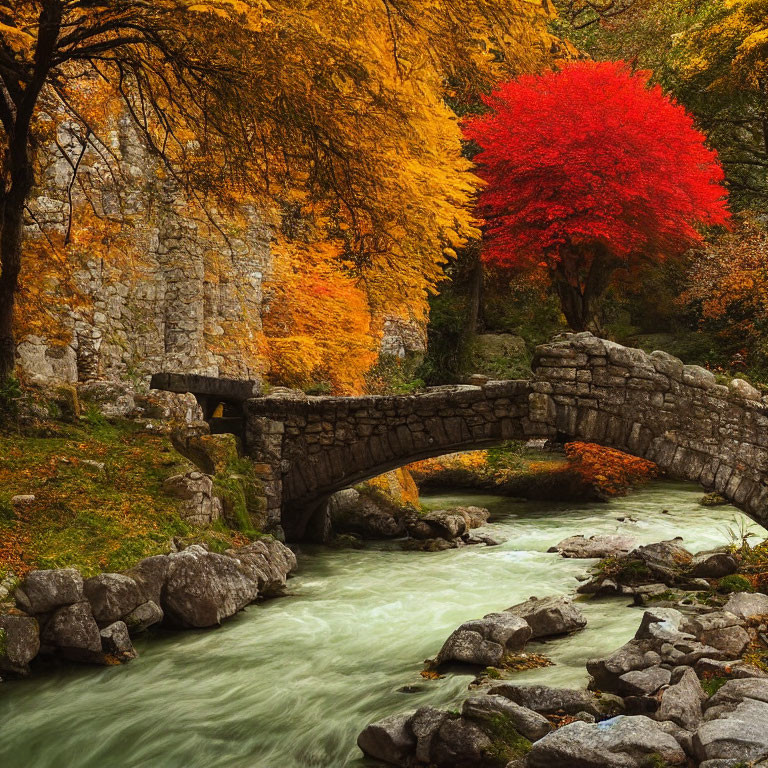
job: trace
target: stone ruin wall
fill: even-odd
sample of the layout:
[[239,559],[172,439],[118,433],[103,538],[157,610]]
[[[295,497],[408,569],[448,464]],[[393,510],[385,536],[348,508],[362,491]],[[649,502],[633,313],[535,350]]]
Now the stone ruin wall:
[[[141,381],[154,371],[180,371],[254,379],[260,372],[256,359],[229,349],[227,334],[234,323],[246,325],[252,334],[261,329],[262,285],[271,269],[271,229],[253,209],[243,211],[247,225],[234,231],[230,221],[223,225],[229,242],[205,221],[194,216],[173,181],[160,178],[158,161],[150,155],[127,118],[120,118],[101,137],[105,142],[96,149],[89,147],[80,161],[77,182],[72,186],[75,209],[90,204],[106,221],[130,221],[129,246],[138,257],[131,264],[85,257],[74,278],[85,299],[86,308],[67,311],[62,319],[72,337],[66,347],[36,335],[19,339],[18,360],[23,377],[73,382],[97,379]],[[58,129],[57,142],[48,149],[46,166],[29,210],[27,236],[39,237],[38,221],[45,230],[65,232],[69,216],[68,190],[82,147],[80,126],[65,122]]]

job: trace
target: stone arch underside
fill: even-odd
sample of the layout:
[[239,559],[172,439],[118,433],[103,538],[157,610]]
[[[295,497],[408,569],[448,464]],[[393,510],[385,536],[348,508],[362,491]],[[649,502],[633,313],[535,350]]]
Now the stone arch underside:
[[264,481],[270,520],[282,524],[290,538],[301,538],[310,516],[331,493],[413,461],[457,451],[489,447],[511,439],[581,440],[612,447],[655,462],[672,477],[700,483],[705,489],[717,491],[759,523],[768,526],[768,410],[757,391],[737,379],[728,386],[718,384],[713,374],[697,366],[688,366],[662,351],[649,354],[585,334],[566,334],[537,349],[531,380],[489,382],[483,386],[439,387],[418,395],[351,398],[320,397],[312,398],[268,397],[249,400],[246,406],[246,443]]

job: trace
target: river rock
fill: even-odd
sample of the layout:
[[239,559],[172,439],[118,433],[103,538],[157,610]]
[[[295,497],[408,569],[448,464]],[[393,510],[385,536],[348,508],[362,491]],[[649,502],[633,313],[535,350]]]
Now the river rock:
[[257,582],[260,596],[270,597],[281,594],[286,585],[287,576],[297,568],[297,562],[295,554],[286,546],[276,539],[269,537],[265,537],[238,549],[228,550],[226,554],[240,561],[252,579]]
[[407,766],[416,747],[416,739],[409,725],[411,717],[411,713],[393,715],[368,725],[359,735],[357,741],[358,746],[366,756],[397,766]]
[[695,556],[692,561],[690,573],[694,577],[700,577],[708,579],[718,579],[736,573],[738,569],[738,562],[732,554],[725,552],[714,552],[710,553],[702,553]]
[[673,722],[688,731],[695,730],[702,718],[702,703],[707,697],[703,691],[697,675],[691,668],[685,668],[677,683],[666,688],[661,693],[661,699],[655,715],[656,720]]
[[609,697],[603,697],[604,701],[599,700],[596,696],[588,691],[562,688],[557,688],[541,685],[517,685],[510,683],[501,683],[490,687],[487,693],[491,695],[500,695],[521,706],[544,715],[562,712],[566,714],[575,715],[581,712],[586,712],[595,716],[606,714],[606,708],[611,709],[617,702]]
[[462,709],[462,716],[471,720],[486,721],[500,715],[521,735],[532,742],[541,738],[552,730],[552,725],[544,716],[532,710],[515,703],[502,695],[484,694],[483,695],[473,696],[464,701]]
[[103,660],[100,632],[92,613],[90,603],[83,601],[60,608],[54,613],[46,624],[41,637],[42,644],[55,650],[65,657],[75,661],[90,662],[99,662]]
[[39,628],[38,623],[35,618],[19,613],[0,615],[0,671],[23,676],[29,673],[29,664],[37,655],[40,649]]
[[587,623],[585,616],[569,597],[554,596],[542,598],[532,597],[526,601],[506,609],[506,612],[517,616],[526,621],[532,630],[531,639],[567,634],[584,628]]
[[758,668],[739,660],[734,661],[730,660],[717,660],[705,658],[701,658],[696,663],[694,668],[699,676],[722,677],[740,679],[753,678],[764,679],[768,679],[768,673]]
[[167,555],[157,555],[143,559],[132,568],[124,572],[136,582],[145,601],[151,601],[158,605],[162,605],[162,594],[171,561]]
[[[726,760],[748,764],[768,758],[768,703],[749,698],[745,698],[732,711],[722,713],[713,719],[709,719],[710,710],[708,708],[706,720],[699,727],[693,737],[694,754],[699,761]],[[741,683],[746,681],[731,681]]]
[[121,621],[117,621],[100,630],[101,643],[103,652],[110,656],[124,662],[134,659],[138,656],[131,642],[128,629],[125,623]]
[[726,603],[723,610],[743,619],[747,619],[753,616],[759,616],[768,615],[768,595],[760,593],[754,593],[740,592],[732,595]]
[[354,489],[347,489],[333,495],[329,501],[328,508],[334,531],[358,534],[366,539],[380,539],[395,538],[405,535],[406,531],[404,522],[399,515],[395,515],[395,507],[365,494],[360,493]]
[[102,573],[83,581],[83,592],[91,605],[94,617],[101,626],[112,624],[133,611],[143,601],[137,583],[131,578],[125,575],[116,573]]
[[566,558],[581,558],[585,559],[596,558],[620,557],[626,555],[637,546],[637,539],[631,536],[620,534],[598,535],[587,538],[582,535],[572,536],[563,540],[549,551],[559,553]]
[[630,557],[641,560],[649,570],[666,583],[673,583],[680,576],[683,569],[687,569],[693,561],[693,555],[681,545],[682,538],[678,537],[672,540],[659,542],[638,547],[630,553]]
[[701,642],[726,653],[729,658],[737,658],[743,653],[750,641],[749,635],[742,625],[743,620],[730,612],[718,611],[693,617],[686,622],[685,629],[692,634]]
[[74,604],[83,600],[83,581],[79,572],[75,569],[64,569],[40,570],[29,572],[15,592],[16,603],[21,610],[29,614],[43,614],[60,607]]
[[632,696],[651,696],[664,686],[668,685],[671,679],[671,671],[658,666],[654,666],[646,669],[635,670],[624,673],[618,677],[618,681],[612,684],[611,689],[619,692],[623,695]]
[[653,673],[643,677],[628,674],[656,668],[662,663],[662,657],[655,648],[655,644],[647,640],[641,640],[634,638],[607,656],[588,660],[586,664],[587,670],[592,677],[589,687],[602,691],[607,691],[621,696],[630,695],[637,695],[653,683],[656,678]]
[[416,739],[415,756],[416,760],[425,764],[429,764],[434,740],[443,722],[451,716],[448,712],[427,706],[419,709],[410,720],[409,727]]
[[194,545],[182,551],[168,555],[170,564],[162,598],[162,606],[166,619],[183,627],[205,627],[217,625],[224,619],[234,614],[255,600],[258,595],[258,584],[249,571],[235,559],[227,556],[209,552],[200,546]]
[[732,710],[744,700],[751,699],[768,703],[768,682],[764,679],[734,679],[726,682],[706,703],[705,707],[707,720],[713,719],[719,716],[725,711]]
[[466,622],[453,632],[441,649],[437,657],[437,663],[456,662],[484,666],[497,666],[501,664],[505,654],[522,650],[531,635],[531,628],[523,619],[508,613],[493,613],[486,615],[483,619]]
[[578,722],[571,723],[548,735],[533,745],[526,762],[527,768],[647,768],[654,757],[662,761],[665,766],[685,765],[687,759],[678,742],[663,730],[652,720],[643,716],[620,716],[597,724]]
[[430,756],[431,764],[439,768],[482,768],[493,764],[488,758],[488,753],[492,745],[492,739],[478,724],[462,717],[446,719],[440,727],[434,740]]
[[164,617],[162,609],[153,601],[146,601],[138,606],[131,612],[122,618],[131,634],[137,634],[162,621]]

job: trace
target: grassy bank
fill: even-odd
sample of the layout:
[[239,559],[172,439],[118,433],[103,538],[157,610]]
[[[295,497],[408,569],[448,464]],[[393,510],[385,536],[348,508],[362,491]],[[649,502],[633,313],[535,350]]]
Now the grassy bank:
[[[10,570],[20,575],[31,568],[78,567],[85,575],[104,570],[114,571],[129,567],[143,557],[167,551],[172,536],[208,541],[213,549],[223,549],[245,537],[222,526],[196,531],[180,519],[178,501],[163,493],[163,479],[194,468],[175,451],[168,436],[147,430],[142,424],[126,421],[109,422],[94,415],[74,422],[50,421],[28,432],[7,425],[0,430],[0,575]],[[31,494],[36,498],[29,504],[11,504],[13,496]]]

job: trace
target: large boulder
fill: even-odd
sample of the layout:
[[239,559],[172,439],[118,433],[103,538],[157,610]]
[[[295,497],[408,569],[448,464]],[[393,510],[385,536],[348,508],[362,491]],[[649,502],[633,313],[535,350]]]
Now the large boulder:
[[493,744],[493,740],[481,726],[474,721],[459,717],[446,719],[442,724],[434,740],[430,756],[432,764],[438,768],[489,768],[493,764],[487,756]]
[[685,668],[677,683],[666,688],[661,693],[661,699],[655,715],[656,720],[673,722],[686,730],[691,731],[697,727],[702,718],[702,703],[707,698],[701,687],[700,681],[692,668]]
[[716,717],[710,718],[711,710],[708,708],[704,721],[693,735],[693,747],[696,758],[700,761],[719,760],[727,760],[751,765],[768,757],[768,703],[750,698],[745,698],[731,711],[718,713]]
[[506,654],[522,650],[531,635],[531,628],[523,619],[508,613],[493,613],[487,615],[482,619],[464,623],[448,637],[437,657],[437,663],[455,662],[483,666],[497,666],[503,663],[503,659]]
[[729,612],[723,611],[717,611],[707,614],[698,615],[690,618],[685,625],[685,629],[692,634],[701,642],[724,652],[731,658],[737,658],[743,653],[750,641],[749,635],[742,625],[744,620]]
[[637,546],[637,539],[631,536],[622,534],[610,534],[608,535],[598,535],[587,538],[582,535],[569,537],[563,540],[550,550],[557,552],[566,558],[579,558],[583,559],[617,557],[625,556]]
[[648,768],[656,760],[660,765],[673,766],[686,764],[687,758],[677,741],[663,730],[652,720],[643,716],[621,716],[594,725],[579,721],[571,723],[548,735],[534,744],[527,758],[527,768]]
[[726,552],[711,552],[707,553],[700,553],[692,558],[690,574],[694,577],[713,579],[718,579],[736,573],[738,569],[738,562],[733,554]]
[[586,669],[593,678],[589,686],[597,690],[608,691],[621,696],[655,692],[662,685],[669,681],[662,673],[651,672],[639,677],[638,672],[649,670],[658,670],[662,661],[661,655],[656,651],[653,642],[632,639],[608,656],[587,660]]
[[29,664],[37,655],[40,649],[39,630],[38,622],[33,617],[20,613],[0,614],[0,671],[17,675],[26,675],[29,671]]
[[396,506],[383,500],[358,491],[354,489],[348,489],[335,494],[329,499],[328,508],[334,531],[344,533],[354,533],[366,539],[386,539],[404,536],[406,532],[405,524],[401,516],[396,513]]
[[768,680],[762,679],[746,679],[739,679],[729,680],[705,703],[706,719],[711,720],[730,710],[735,709],[743,700],[750,699],[760,701],[768,704]]
[[40,614],[47,613],[60,607],[74,604],[83,600],[83,581],[79,572],[75,569],[32,570],[25,578],[15,592],[16,603],[21,610],[30,614]]
[[103,659],[100,631],[92,613],[90,603],[83,601],[60,608],[52,615],[46,624],[41,637],[41,644],[65,657],[75,661],[100,663]]
[[162,596],[162,609],[170,622],[183,627],[205,627],[217,625],[224,619],[234,614],[255,600],[258,595],[258,584],[251,571],[237,560],[227,556],[209,552],[200,546],[194,545],[182,551],[168,555],[170,564]]
[[113,623],[132,612],[143,600],[137,583],[131,577],[117,573],[102,573],[86,580],[83,584],[83,592],[91,605],[94,618],[102,627]]
[[357,741],[358,746],[366,756],[396,766],[407,766],[416,748],[416,739],[409,725],[412,713],[405,713],[391,716],[370,724],[359,734]]
[[519,617],[526,621],[532,630],[531,639],[567,634],[584,628],[588,622],[580,609],[567,597],[553,596],[542,598],[532,597],[526,601],[506,609],[506,612]]
[[288,575],[297,567],[296,555],[286,546],[276,539],[269,537],[265,537],[238,549],[228,550],[226,554],[240,561],[249,574],[257,583],[260,596],[274,596],[280,594],[285,587]]
[[681,576],[682,572],[690,567],[693,560],[693,555],[681,545],[682,538],[678,537],[672,540],[659,542],[638,547],[629,554],[631,558],[640,560],[653,575],[666,583],[672,583]]
[[768,595],[760,593],[752,593],[740,592],[732,595],[726,603],[723,610],[737,616],[742,619],[747,619],[753,616],[759,616],[768,615]]
[[438,734],[441,726],[448,719],[453,716],[446,711],[427,706],[418,709],[410,720],[409,727],[416,740],[415,759],[421,763],[429,764],[435,738]]
[[520,735],[531,741],[540,739],[552,730],[552,724],[541,714],[515,703],[506,697],[499,695],[484,694],[467,698],[462,705],[462,716],[468,719],[480,721],[480,723],[500,717],[504,718]]
[[493,686],[488,690],[488,694],[502,696],[523,707],[544,715],[562,713],[574,715],[584,711],[597,717],[606,714],[606,710],[611,708],[614,702],[605,697],[603,701],[589,691],[563,688],[557,688],[541,685],[517,685],[510,683],[501,683]]
[[132,568],[126,571],[125,575],[130,577],[136,582],[145,601],[151,601],[158,605],[162,605],[162,595],[171,562],[167,555],[157,555],[143,559]]

